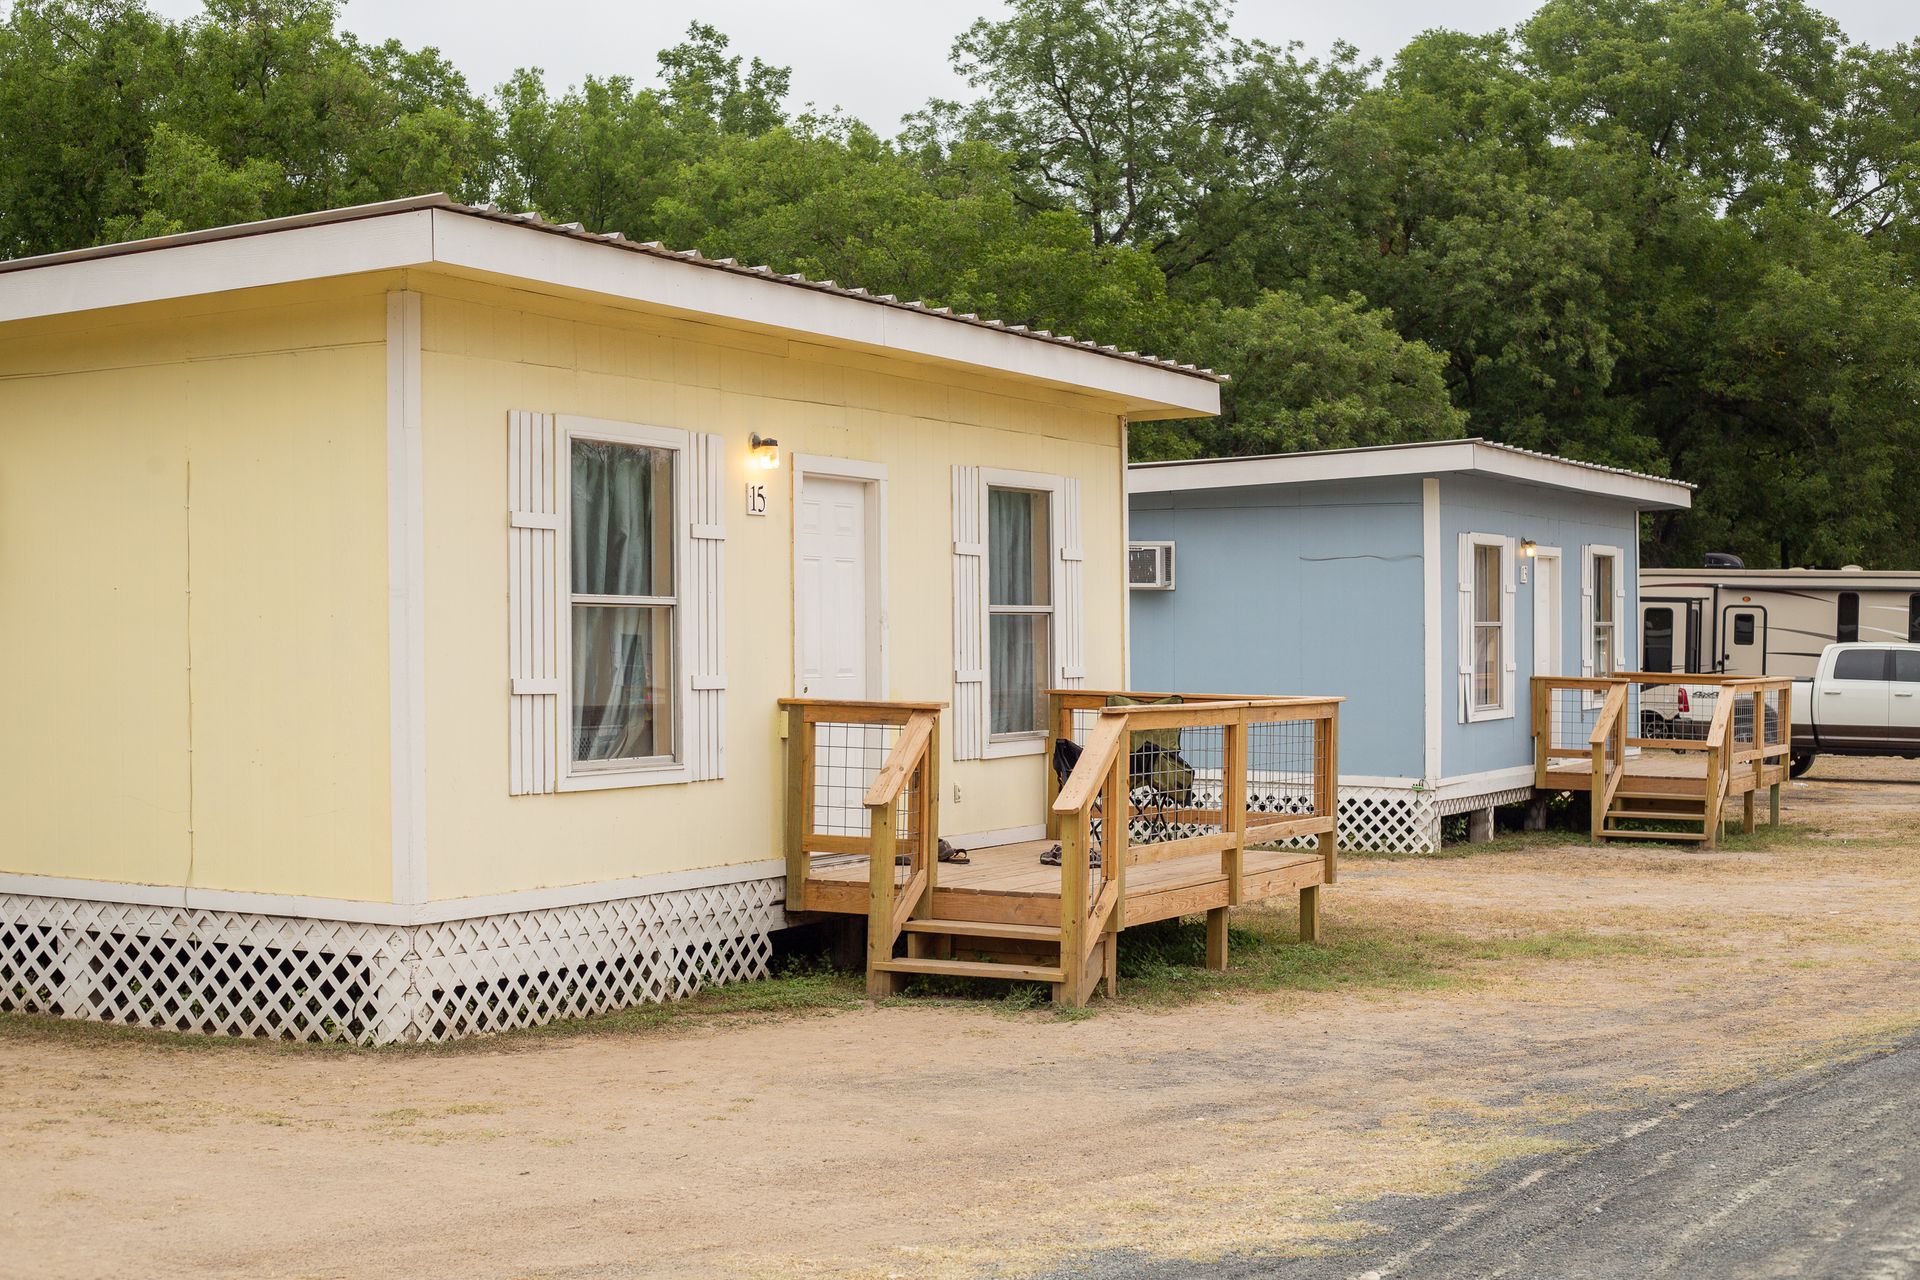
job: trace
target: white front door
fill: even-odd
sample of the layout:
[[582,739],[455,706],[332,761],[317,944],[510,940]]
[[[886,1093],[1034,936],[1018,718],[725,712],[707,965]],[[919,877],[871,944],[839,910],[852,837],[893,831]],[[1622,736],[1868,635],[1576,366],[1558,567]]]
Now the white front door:
[[1561,560],[1558,549],[1538,548],[1533,563],[1533,674],[1538,677],[1553,677],[1563,675],[1563,608],[1561,584]]
[[869,638],[873,631],[868,611],[878,603],[869,599],[869,552],[867,522],[867,485],[861,481],[810,475],[802,477],[796,515],[795,641],[797,697],[860,700],[873,696],[869,686]]

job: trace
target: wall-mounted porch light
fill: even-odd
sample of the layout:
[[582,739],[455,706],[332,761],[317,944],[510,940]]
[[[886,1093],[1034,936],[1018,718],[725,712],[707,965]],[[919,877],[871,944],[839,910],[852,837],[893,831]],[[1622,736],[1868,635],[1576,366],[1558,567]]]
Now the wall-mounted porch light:
[[779,444],[777,439],[761,436],[757,432],[750,435],[750,458],[753,465],[766,470],[777,469],[780,463]]
[[1523,539],[1520,544],[1520,553],[1527,558],[1535,558],[1538,551],[1538,544],[1532,539]]

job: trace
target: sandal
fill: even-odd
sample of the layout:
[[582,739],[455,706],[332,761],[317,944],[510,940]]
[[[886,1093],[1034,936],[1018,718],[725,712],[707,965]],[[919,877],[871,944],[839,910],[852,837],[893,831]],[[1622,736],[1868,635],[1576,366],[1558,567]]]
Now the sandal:
[[966,850],[957,848],[944,838],[938,842],[937,853],[937,860],[942,863],[959,864],[970,864],[970,857]]
[[[1059,866],[1062,861],[1062,849],[1060,843],[1056,843],[1042,853],[1040,860],[1043,866]],[[1096,850],[1091,853],[1089,860],[1089,867],[1096,869],[1101,866],[1101,853]]]

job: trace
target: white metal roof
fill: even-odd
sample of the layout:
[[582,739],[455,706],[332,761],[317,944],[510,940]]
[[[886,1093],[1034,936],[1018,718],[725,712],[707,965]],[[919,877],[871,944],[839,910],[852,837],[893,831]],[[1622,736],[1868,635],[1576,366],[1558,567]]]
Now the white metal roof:
[[0,262],[0,322],[375,270],[432,266],[519,278],[678,310],[882,348],[905,356],[959,363],[1122,397],[1137,418],[1217,414],[1220,376],[1207,369],[825,281],[668,248],[496,208],[462,204],[441,193],[398,200]]
[[1540,453],[1477,438],[1245,457],[1138,463],[1129,466],[1128,490],[1131,495],[1402,476],[1474,474],[1539,486],[1601,495],[1634,502],[1641,510],[1690,508],[1694,486],[1677,480]]

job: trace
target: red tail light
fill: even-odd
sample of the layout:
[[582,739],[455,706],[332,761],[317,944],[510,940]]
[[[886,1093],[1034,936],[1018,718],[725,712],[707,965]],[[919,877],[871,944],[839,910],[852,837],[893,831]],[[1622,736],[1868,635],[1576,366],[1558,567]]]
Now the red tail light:
[[1683,685],[1677,689],[1678,699],[1678,711],[1682,714],[1686,714],[1690,712],[1690,701],[1687,691]]

